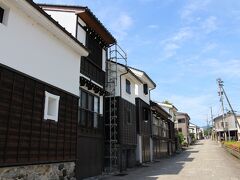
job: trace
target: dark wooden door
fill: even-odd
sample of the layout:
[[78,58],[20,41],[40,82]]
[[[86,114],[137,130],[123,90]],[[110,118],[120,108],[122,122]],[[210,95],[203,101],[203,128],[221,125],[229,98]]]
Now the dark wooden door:
[[142,136],[142,154],[143,158],[142,156],[143,162],[149,162],[150,160],[150,137],[148,136]]
[[81,179],[94,176],[101,175],[103,170],[103,139],[101,138],[92,137],[80,136],[78,139],[77,157],[76,166],[76,173],[77,179]]

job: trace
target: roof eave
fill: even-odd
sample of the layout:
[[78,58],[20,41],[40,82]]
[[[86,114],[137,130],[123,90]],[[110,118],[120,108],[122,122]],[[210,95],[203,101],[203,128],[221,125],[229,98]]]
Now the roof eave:
[[16,3],[19,7],[20,8],[24,10],[24,12],[30,16],[37,22],[45,28],[54,35],[65,43],[69,45],[75,52],[82,56],[88,56],[89,52],[88,49],[73,36],[56,21],[50,16],[42,9],[36,4],[31,0],[21,1],[15,0]]

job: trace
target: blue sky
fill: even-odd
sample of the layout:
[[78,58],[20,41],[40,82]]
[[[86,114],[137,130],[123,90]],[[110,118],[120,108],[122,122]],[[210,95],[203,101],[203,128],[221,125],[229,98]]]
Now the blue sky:
[[[221,77],[224,82],[225,88],[235,110],[240,111],[240,45],[240,0],[137,0],[72,0],[35,0],[35,2],[48,3],[84,5],[89,7],[92,11],[115,37],[120,45],[128,53],[128,65],[144,70],[156,83],[157,87],[152,93],[152,99],[158,101],[169,100],[181,111],[189,114],[193,123],[202,126],[206,125],[207,116],[210,120],[210,107],[213,106],[213,116],[220,114],[220,104],[217,89],[216,79]],[[225,102],[226,108],[229,108]]]

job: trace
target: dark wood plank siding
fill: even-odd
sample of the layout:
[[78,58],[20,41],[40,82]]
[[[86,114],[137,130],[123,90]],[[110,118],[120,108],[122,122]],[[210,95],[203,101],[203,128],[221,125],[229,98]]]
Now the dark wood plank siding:
[[150,160],[150,154],[151,156],[150,151],[150,136],[146,135],[142,135],[142,158],[143,162],[150,162],[151,158]]
[[[136,126],[136,106],[133,104],[121,98],[118,98],[119,102],[119,114],[120,130],[119,135],[120,133],[120,143],[123,145],[137,145],[137,141]],[[126,118],[128,113],[130,113],[130,117],[131,121],[130,124]]]
[[[152,133],[151,126],[152,128],[152,122],[150,109],[150,105],[145,102],[141,99],[140,98],[136,98],[136,110],[137,128],[137,132],[142,138],[142,158],[143,162],[149,162],[150,160],[150,140]],[[148,113],[146,118],[145,111],[149,112]],[[147,118],[147,122],[146,120]]]
[[93,64],[95,64],[100,68],[102,68],[102,56],[103,42],[102,44],[98,34],[96,32],[92,31],[87,31],[86,34],[86,46],[90,51],[89,55],[88,56],[90,60],[91,61],[95,63]]
[[103,119],[101,116],[101,120],[99,122],[99,127],[97,128],[92,128],[90,127],[88,128],[78,125],[78,129],[77,150],[76,172],[77,179],[81,179],[89,177],[96,176],[102,174],[103,170],[104,160],[104,145],[103,124]]
[[[117,139],[119,144],[124,145],[137,145],[136,125],[136,109],[135,105],[122,98],[118,97],[116,97],[116,111],[117,119],[116,121],[118,126],[117,127]],[[106,115],[105,119],[105,123],[108,124],[109,122],[109,98],[105,98]],[[131,117],[131,122],[129,123],[127,122],[126,117],[127,110],[130,111]],[[109,130],[108,126],[105,130],[105,138],[108,139],[109,139]]]
[[[0,65],[0,147],[0,166],[19,165],[44,163],[66,161],[71,161],[76,159],[77,120],[78,114],[78,97],[77,97],[66,92],[13,70],[4,66]],[[44,111],[45,91],[60,96],[59,109],[59,117],[58,122],[43,119]]]
[[80,72],[91,79],[92,80],[103,86],[105,85],[105,73],[102,69],[102,68],[99,67],[95,64],[88,58],[84,57],[82,57],[81,60],[81,67]]
[[[151,136],[151,125],[152,123],[150,109],[150,105],[145,102],[141,99],[140,98],[136,98],[136,111],[137,127],[137,132],[138,134]],[[148,110],[148,121],[145,121],[144,118],[144,109]]]
[[78,145],[77,149],[78,149],[77,153],[76,170],[76,174],[78,179],[81,179],[94,176],[101,175],[103,170],[103,155],[104,149],[103,145],[104,145],[103,137],[101,135],[81,136],[81,134],[78,138]]

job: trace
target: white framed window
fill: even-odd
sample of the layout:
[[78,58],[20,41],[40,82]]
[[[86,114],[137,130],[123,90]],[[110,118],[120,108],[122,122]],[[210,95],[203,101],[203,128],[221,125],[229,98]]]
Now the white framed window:
[[126,92],[129,94],[131,94],[131,83],[127,78],[126,80]]
[[59,105],[60,96],[55,95],[50,93],[46,91],[45,92],[45,100],[44,115],[44,119],[46,119],[47,121],[47,119],[51,120],[58,121],[58,117]]
[[94,96],[94,118],[93,127],[96,128],[98,127],[98,122],[99,116],[98,118],[99,114],[99,97]]

